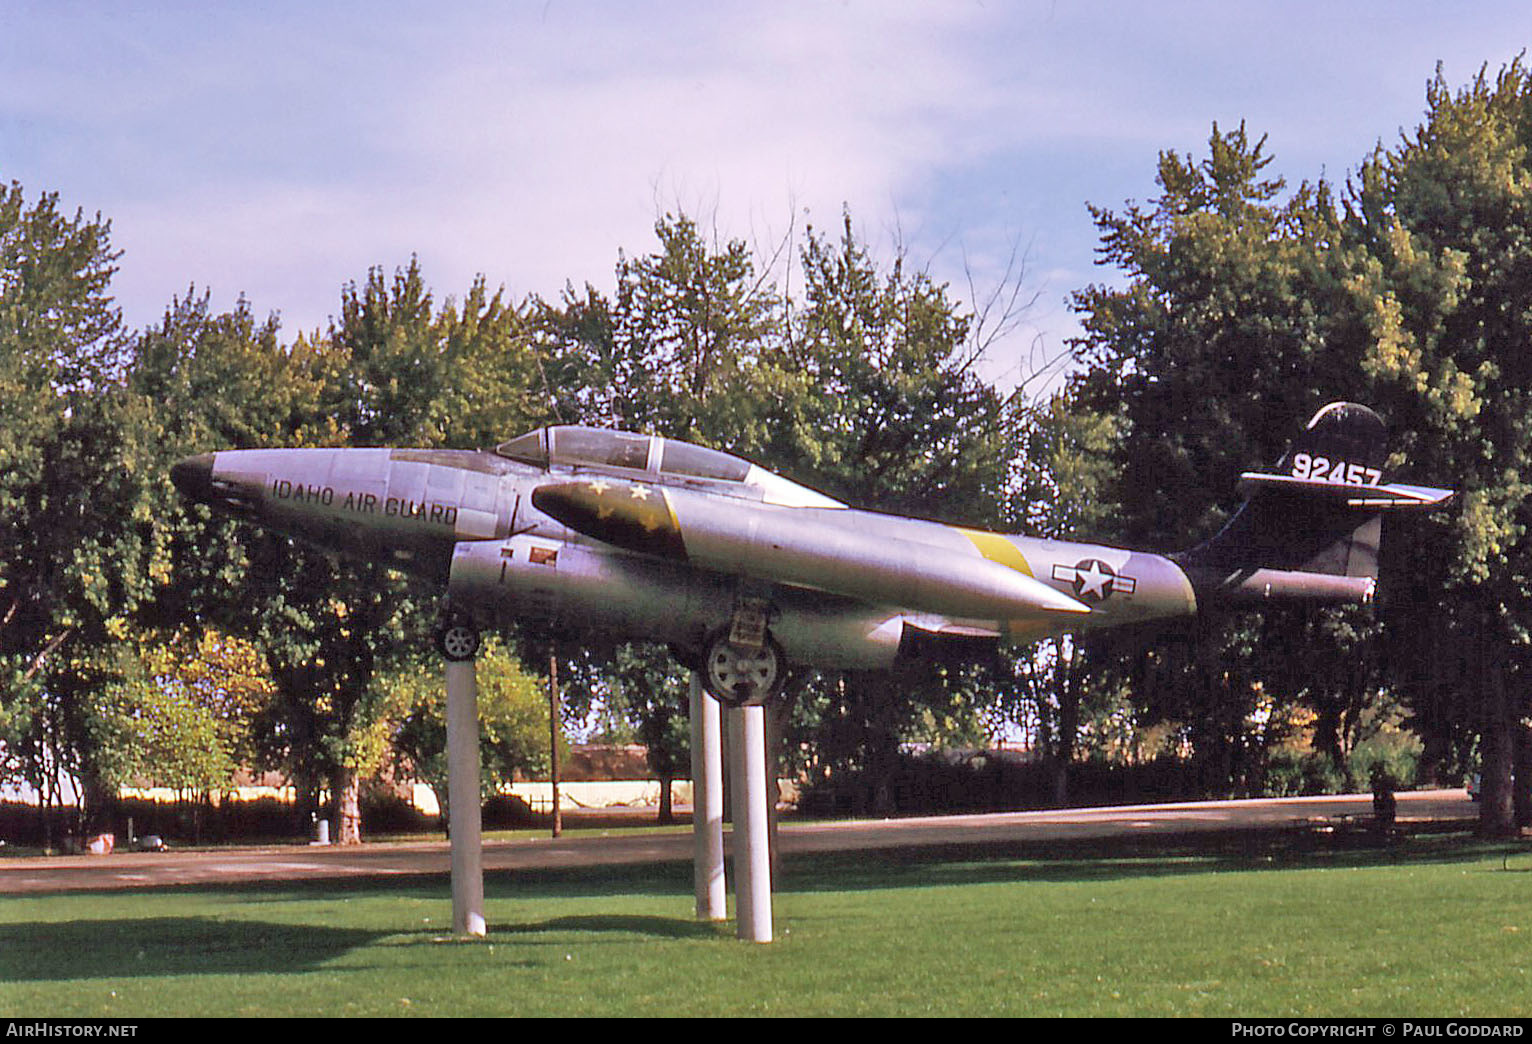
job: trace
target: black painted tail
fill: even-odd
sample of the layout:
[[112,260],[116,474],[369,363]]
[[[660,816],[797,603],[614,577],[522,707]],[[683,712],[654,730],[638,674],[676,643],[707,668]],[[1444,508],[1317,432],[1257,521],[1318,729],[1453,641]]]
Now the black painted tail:
[[1332,403],[1319,411],[1272,472],[1248,472],[1241,476],[1240,489],[1247,499],[1227,525],[1210,541],[1172,557],[1186,571],[1201,602],[1258,602],[1273,598],[1344,602],[1371,600],[1376,581],[1382,511],[1391,509],[1435,507],[1451,496],[1451,491],[1382,483],[1387,451],[1385,425],[1372,409],[1353,403]]

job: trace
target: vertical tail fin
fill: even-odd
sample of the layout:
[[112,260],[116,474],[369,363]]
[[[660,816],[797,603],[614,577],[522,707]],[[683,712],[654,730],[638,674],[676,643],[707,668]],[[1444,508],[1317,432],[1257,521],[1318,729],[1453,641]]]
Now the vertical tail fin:
[[1258,602],[1274,597],[1318,601],[1369,601],[1375,588],[1382,512],[1387,509],[1436,507],[1451,496],[1451,491],[1382,483],[1387,451],[1385,425],[1372,409],[1353,403],[1333,403],[1318,411],[1273,472],[1248,472],[1241,476],[1240,489],[1247,499],[1227,525],[1210,541],[1172,557],[1186,571],[1201,601]]

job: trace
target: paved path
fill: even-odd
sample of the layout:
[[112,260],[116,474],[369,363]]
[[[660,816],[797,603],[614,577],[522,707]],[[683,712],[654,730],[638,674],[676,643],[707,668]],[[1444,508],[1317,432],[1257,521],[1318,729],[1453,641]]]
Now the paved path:
[[[782,825],[779,842],[784,853],[845,851],[946,844],[1043,841],[1180,832],[1272,828],[1371,815],[1370,795],[1230,801],[905,819]],[[0,858],[0,894],[297,879],[449,874],[449,851],[445,842],[369,844],[351,848],[290,846],[60,857]],[[485,870],[690,861],[693,855],[690,830],[607,835],[582,830],[557,839],[537,835],[484,844]],[[1460,789],[1398,794],[1399,822],[1474,819],[1478,809]]]

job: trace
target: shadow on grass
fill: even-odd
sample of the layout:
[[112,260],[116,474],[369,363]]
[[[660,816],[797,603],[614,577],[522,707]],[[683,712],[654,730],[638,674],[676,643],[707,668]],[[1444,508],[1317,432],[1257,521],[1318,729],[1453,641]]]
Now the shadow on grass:
[[[1525,841],[1485,842],[1458,828],[1434,829],[1428,826],[1403,829],[1383,839],[1367,831],[1269,830],[1030,842],[975,842],[830,853],[795,853],[781,856],[775,883],[776,892],[816,892],[1012,882],[1090,882],[1196,874],[1493,862],[1493,871],[1532,871],[1532,845]],[[693,888],[690,863],[495,870],[485,874],[486,896],[493,899],[559,898],[687,894]]]
[[653,916],[631,915],[577,915],[555,918],[539,922],[512,923],[491,925],[490,933],[523,936],[566,932],[627,934],[669,939],[687,939],[719,937],[723,930],[712,923]]
[[0,981],[58,981],[150,977],[166,975],[281,974],[309,971],[350,950],[376,942],[384,933],[365,930],[199,917],[160,917],[0,925]]
[[[1532,873],[1532,846],[1525,842],[1483,842],[1460,830],[1449,832],[1412,828],[1381,839],[1362,831],[1271,830],[1052,841],[1041,843],[992,842],[783,856],[775,885],[778,894],[885,890],[997,883],[1087,883],[1235,872],[1462,865],[1487,873]],[[391,931],[195,916],[113,920],[98,910],[76,922],[0,924],[0,981],[67,979],[183,973],[203,974],[301,971],[408,927],[397,923]],[[662,899],[658,914],[575,914],[538,920],[536,907],[501,912],[491,932],[535,943],[562,933],[681,940],[714,938],[720,930],[709,923],[662,915],[693,888],[689,862],[490,871],[485,876],[486,898],[495,903],[536,903],[566,899],[592,901],[598,911],[608,896],[616,903],[637,897]],[[188,885],[156,890],[157,895],[199,896],[253,913],[263,905],[377,898],[430,904],[427,913],[449,905],[450,891],[444,876]],[[59,902],[131,901],[123,891],[60,895]],[[439,925],[419,930],[423,937],[438,935]]]
[[777,891],[814,892],[1013,882],[1091,882],[1205,873],[1382,867],[1500,860],[1494,871],[1532,871],[1532,844],[1514,841],[1486,842],[1460,832],[1400,832],[1383,839],[1362,831],[1351,833],[1319,832],[1301,829],[1289,831],[1267,830],[1149,837],[934,845],[849,853],[806,854],[785,858]]

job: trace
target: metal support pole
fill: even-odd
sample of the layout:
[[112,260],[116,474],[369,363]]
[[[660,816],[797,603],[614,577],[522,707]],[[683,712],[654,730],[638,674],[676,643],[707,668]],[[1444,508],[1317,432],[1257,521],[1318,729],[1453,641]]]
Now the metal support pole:
[[728,721],[733,819],[732,848],[735,864],[737,935],[741,940],[764,943],[772,941],[772,900],[767,802],[764,707],[759,706],[730,708]]
[[483,937],[486,933],[483,893],[479,734],[475,661],[467,660],[445,662],[447,694],[448,799],[454,934]]
[[697,919],[714,921],[727,918],[727,901],[723,838],[723,814],[724,804],[721,707],[706,691],[699,672],[693,672],[690,679],[691,769],[693,803],[694,875]]

